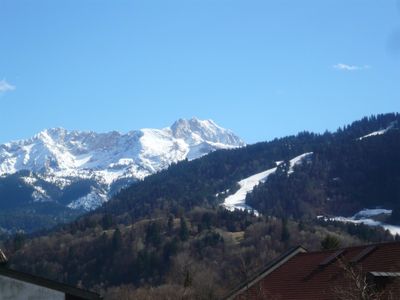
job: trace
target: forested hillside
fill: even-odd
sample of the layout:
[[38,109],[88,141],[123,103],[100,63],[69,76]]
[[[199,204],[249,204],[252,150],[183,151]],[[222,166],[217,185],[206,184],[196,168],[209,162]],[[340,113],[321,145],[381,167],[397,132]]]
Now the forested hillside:
[[[173,297],[205,299],[219,298],[239,282],[254,273],[264,264],[290,247],[300,244],[310,249],[388,240],[397,238],[381,228],[348,223],[327,222],[317,219],[317,215],[351,215],[363,208],[383,207],[394,210],[389,222],[397,222],[397,208],[400,201],[400,132],[398,128],[400,117],[397,113],[362,119],[333,133],[316,134],[304,132],[297,135],[256,144],[233,150],[221,150],[192,161],[182,161],[123,190],[102,207],[67,225],[63,225],[45,235],[34,237],[15,236],[4,243],[13,267],[104,292],[108,299],[138,299],[148,296],[157,299],[160,294]],[[246,197],[247,204],[261,212],[260,217],[245,211],[229,212],[221,206],[225,197],[238,189],[237,181],[278,165],[277,170]],[[293,172],[289,172],[288,161],[294,157],[312,151],[310,158],[294,167]]]
[[[85,194],[92,184],[92,180],[82,180],[78,182],[74,182],[70,186],[63,190],[58,187],[43,180],[38,176],[28,171],[22,171],[6,176],[0,176],[0,231],[2,228],[6,232],[14,233],[18,231],[22,231],[30,233],[39,230],[51,228],[58,224],[68,222],[73,220],[84,212],[82,209],[72,209],[66,206],[66,199],[72,196],[78,197]],[[35,181],[35,187],[30,183]],[[42,197],[44,193],[47,197]]]
[[[247,204],[266,214],[288,218],[302,219],[323,213],[348,215],[366,207],[386,207],[395,210],[400,194],[400,131],[398,126],[400,119],[399,114],[389,114],[376,117],[365,118],[341,129],[334,133],[327,132],[321,135],[305,132],[293,136],[248,146],[240,149],[225,151],[218,151],[203,158],[191,162],[187,161],[171,166],[168,170],[147,178],[140,185],[134,185],[123,191],[100,210],[116,215],[129,212],[131,219],[153,216],[160,211],[175,212],[180,209],[189,210],[196,206],[216,207],[224,198],[215,194],[228,189],[233,193],[238,181],[251,175],[274,167],[278,161],[282,161],[277,170],[264,184],[260,184],[253,193],[248,194]],[[311,158],[305,163],[297,165],[294,173],[288,175],[288,160],[303,153],[312,152]]]
[[265,183],[258,186],[252,193],[247,196],[247,203],[261,212],[266,214],[284,217],[292,217],[298,219],[324,214],[339,215],[352,215],[364,208],[371,208],[382,207],[390,209],[397,209],[400,195],[400,130],[392,130],[384,134],[360,140],[340,140],[334,144],[322,144],[314,148],[312,158],[306,163],[299,165],[294,173],[289,176],[285,170],[285,164],[281,165],[277,172],[269,177]]

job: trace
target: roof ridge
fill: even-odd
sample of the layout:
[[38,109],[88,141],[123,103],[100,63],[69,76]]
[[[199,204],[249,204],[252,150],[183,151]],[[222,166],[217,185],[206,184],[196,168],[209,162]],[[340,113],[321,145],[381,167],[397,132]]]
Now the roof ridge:
[[301,245],[299,245],[290,248],[286,251],[271,261],[247,280],[243,283],[238,286],[232,291],[227,295],[225,295],[222,299],[229,300],[233,299],[236,294],[242,289],[246,289],[261,276],[268,274],[273,271],[277,268],[283,263],[289,260],[295,256],[304,252],[309,251]]
[[36,275],[12,269],[6,268],[0,268],[0,275],[10,277],[19,280],[55,290],[75,296],[85,297],[88,299],[94,299],[92,300],[102,299],[100,295],[94,291],[88,290],[78,287],[62,282],[56,281],[45,277],[41,277]]
[[400,241],[386,241],[382,242],[377,242],[364,244],[360,245],[356,245],[347,247],[342,247],[335,249],[320,250],[316,251],[311,251],[304,253],[299,253],[299,255],[308,254],[317,254],[335,252],[339,250],[353,250],[359,248],[364,248],[374,246],[378,247],[380,246],[384,246],[394,244],[400,244]]
[[[262,297],[269,295],[273,297],[276,296],[282,299],[324,299],[337,298],[333,287],[341,288],[344,280],[343,267],[352,267],[356,265],[360,267],[362,272],[370,274],[376,277],[400,277],[400,241],[391,241],[383,243],[370,243],[337,249],[326,250],[304,253],[297,251],[293,252],[283,260],[279,260],[267,265],[265,272],[256,277],[243,282],[224,299],[229,300],[238,299],[242,296],[247,299],[246,296],[259,295]],[[334,264],[334,260],[339,258],[339,262]],[[395,293],[398,294],[397,286]]]

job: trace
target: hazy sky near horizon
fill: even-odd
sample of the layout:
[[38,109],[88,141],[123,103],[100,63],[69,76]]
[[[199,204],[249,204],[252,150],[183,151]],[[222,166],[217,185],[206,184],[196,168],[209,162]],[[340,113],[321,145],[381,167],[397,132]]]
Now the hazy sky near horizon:
[[394,0],[183,0],[34,0],[0,0],[0,143],[28,137],[45,128],[62,127],[69,129],[104,131],[116,130],[124,132],[145,127],[160,128],[168,126],[177,119],[195,117],[212,120],[223,127],[230,128],[249,143],[296,133],[303,130],[320,132],[336,128],[366,115],[396,111],[400,111],[400,3]]

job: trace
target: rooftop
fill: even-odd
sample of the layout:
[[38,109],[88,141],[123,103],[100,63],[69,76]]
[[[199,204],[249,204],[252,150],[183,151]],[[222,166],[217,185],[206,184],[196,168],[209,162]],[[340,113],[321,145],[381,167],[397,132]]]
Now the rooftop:
[[[254,278],[238,287],[227,299],[252,299],[256,290],[281,299],[294,299],[298,300],[305,299],[309,300],[314,299],[335,299],[339,289],[351,289],[352,281],[371,276],[378,280],[391,280],[389,285],[385,284],[386,291],[394,282],[394,278],[398,277],[400,273],[400,242],[387,243],[350,247],[337,250],[310,252],[300,251],[295,249],[277,259]],[[400,293],[399,285],[393,286],[396,294]]]

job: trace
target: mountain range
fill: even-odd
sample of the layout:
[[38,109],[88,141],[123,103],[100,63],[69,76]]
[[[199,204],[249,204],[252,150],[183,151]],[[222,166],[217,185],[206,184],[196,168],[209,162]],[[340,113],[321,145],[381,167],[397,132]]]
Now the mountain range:
[[[48,207],[42,203],[61,208],[63,215],[76,213],[72,211],[88,211],[97,208],[123,187],[158,172],[179,161],[196,159],[218,149],[230,149],[245,146],[244,142],[231,131],[219,126],[211,120],[192,119],[180,119],[167,128],[159,129],[146,129],[136,130],[123,134],[116,131],[105,133],[70,131],[60,128],[47,129],[28,139],[11,142],[0,145],[0,207],[10,209],[22,209],[29,207],[36,210],[40,207]],[[15,190],[10,192],[10,185]]]

